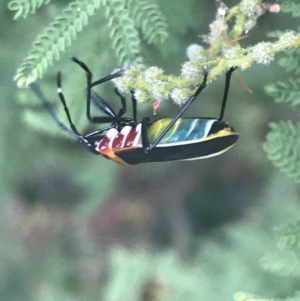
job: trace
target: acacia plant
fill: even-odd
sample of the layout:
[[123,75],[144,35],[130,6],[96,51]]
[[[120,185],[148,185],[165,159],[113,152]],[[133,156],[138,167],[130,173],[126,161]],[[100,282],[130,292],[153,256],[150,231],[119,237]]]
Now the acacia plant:
[[[188,54],[189,60],[182,64],[180,75],[165,74],[163,69],[158,66],[148,66],[144,62],[141,46],[142,39],[151,44],[158,44],[166,42],[168,35],[168,27],[164,16],[154,0],[75,0],[68,5],[54,21],[44,28],[33,42],[27,56],[21,64],[16,73],[15,80],[19,87],[26,87],[31,82],[43,77],[48,68],[55,60],[59,60],[66,48],[76,41],[78,37],[77,33],[84,30],[91,17],[104,10],[105,23],[108,28],[108,36],[111,41],[111,45],[119,65],[123,65],[124,72],[123,76],[114,80],[115,85],[123,94],[133,90],[138,102],[153,102],[155,107],[160,105],[163,100],[170,99],[180,105],[186,101],[202,80],[204,68],[209,70],[208,83],[212,80],[230,68],[236,66],[242,70],[250,68],[253,64],[268,65],[275,59],[275,55],[279,52],[283,52],[284,56],[279,60],[279,64],[289,73],[293,75],[300,75],[299,59],[300,34],[296,31],[288,30],[284,32],[275,30],[267,35],[271,40],[267,42],[263,41],[248,47],[241,47],[240,42],[251,31],[256,29],[257,19],[268,11],[275,12],[291,12],[295,18],[300,14],[300,4],[292,0],[283,0],[278,4],[269,4],[260,0],[243,0],[232,8],[228,8],[223,2],[217,0],[217,11],[214,19],[210,25],[210,32],[202,37],[204,46],[195,44],[188,47]],[[270,160],[277,166],[300,183],[300,157],[299,153],[300,139],[300,125],[288,120],[272,124],[264,146]],[[292,77],[284,82],[279,82],[266,86],[266,92],[278,102],[284,102],[296,108],[299,104],[300,79]],[[51,0],[13,0],[8,5],[9,9],[15,11],[15,19],[25,18],[35,13],[44,5],[51,5]],[[39,119],[31,112],[27,112],[27,119],[41,129],[45,128],[43,119]]]
[[[272,96],[276,102],[283,102],[297,110],[300,103],[300,49],[300,34],[298,30],[279,31],[275,29],[265,37],[268,41],[261,41],[254,45],[242,48],[240,41],[251,31],[257,30],[257,19],[267,12],[279,12],[291,13],[293,17],[300,17],[300,4],[295,0],[282,0],[275,4],[269,4],[260,0],[242,0],[233,7],[229,8],[222,1],[217,1],[217,11],[214,19],[210,25],[210,32],[202,37],[203,45],[194,44],[187,48],[189,60],[182,64],[180,75],[165,74],[159,66],[147,66],[143,57],[141,43],[145,41],[150,44],[166,43],[169,34],[166,19],[157,4],[152,0],[76,0],[69,3],[55,19],[41,31],[30,47],[28,54],[17,70],[15,80],[19,87],[27,87],[29,83],[43,77],[55,60],[59,60],[68,47],[78,39],[78,32],[85,31],[92,16],[99,15],[99,20],[94,21],[106,25],[111,47],[117,60],[116,64],[123,67],[123,76],[114,80],[115,84],[123,94],[133,90],[138,101],[155,103],[170,99],[178,104],[183,104],[202,81],[204,68],[209,70],[208,83],[231,67],[236,66],[243,71],[256,64],[267,66],[275,59],[277,53],[282,52],[283,56],[278,60],[279,65],[291,76],[287,80],[269,84],[265,88],[266,93]],[[300,181],[300,124],[289,120],[272,123],[264,147],[270,160],[279,168],[299,183]],[[280,251],[263,259],[263,266],[267,269],[285,276],[300,277],[299,251],[300,223],[298,221],[276,229]],[[7,7],[15,13],[14,19],[26,18],[40,10],[43,5],[51,5],[51,0],[12,0]],[[246,293],[238,293],[235,297],[237,301],[256,300],[269,300]],[[33,111],[28,120],[35,124],[37,129],[45,128],[44,118],[38,119]],[[300,300],[299,293],[285,300]]]

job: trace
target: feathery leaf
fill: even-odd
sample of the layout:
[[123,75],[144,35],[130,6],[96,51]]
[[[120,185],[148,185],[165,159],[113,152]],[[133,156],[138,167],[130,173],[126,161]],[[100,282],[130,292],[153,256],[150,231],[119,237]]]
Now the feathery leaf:
[[24,18],[26,18],[29,13],[34,14],[38,8],[39,8],[43,5],[49,4],[50,1],[53,1],[51,0],[13,0],[15,1],[11,1],[8,5],[8,9],[9,9],[12,11],[16,11],[14,18],[15,20],[22,16]]
[[281,121],[278,123],[270,123],[271,131],[267,135],[267,140],[264,145],[264,148],[267,153],[268,157],[273,163],[276,166],[299,183],[300,181],[300,122],[295,125],[290,121]]
[[284,12],[288,13],[292,13],[292,16],[295,17],[300,16],[300,4],[293,0],[282,0],[281,3],[281,10]]
[[53,64],[53,60],[58,60],[60,56],[60,52],[64,51],[66,46],[70,46],[72,40],[76,39],[76,35],[88,22],[88,16],[94,14],[96,9],[100,8],[100,0],[91,0],[87,1],[83,0],[77,0],[69,4],[67,8],[63,10],[62,14],[56,18],[54,22],[47,27],[37,38],[34,42],[32,47],[27,57],[18,69],[15,77],[18,87],[27,86],[29,82],[33,81],[42,76],[48,66]]
[[166,19],[162,14],[157,5],[150,0],[125,0],[129,10],[130,15],[134,20],[137,27],[141,28],[142,32],[149,44],[153,43],[156,44],[163,43],[168,36]]
[[261,259],[262,266],[267,270],[273,273],[283,276],[296,277],[300,277],[300,261],[294,252],[290,252],[284,251],[286,252],[281,252],[275,253],[271,255],[266,256]]
[[296,249],[300,249],[300,220],[296,220],[298,221],[290,222],[288,223],[283,226],[279,227],[276,228],[275,231],[278,238],[278,247],[282,249],[290,249],[288,250]]
[[277,102],[288,103],[294,107],[299,107],[300,109],[300,78],[291,78],[286,81],[278,81],[275,83],[269,84],[264,87],[266,94],[267,94],[273,97],[275,102]]
[[133,20],[130,18],[128,10],[125,7],[125,2],[121,0],[110,0],[112,1],[107,1],[104,7],[106,16],[108,20],[108,24],[110,28],[109,36],[112,40],[112,46],[119,61],[121,63],[127,60],[131,60],[136,58],[140,53],[140,40],[136,29]]

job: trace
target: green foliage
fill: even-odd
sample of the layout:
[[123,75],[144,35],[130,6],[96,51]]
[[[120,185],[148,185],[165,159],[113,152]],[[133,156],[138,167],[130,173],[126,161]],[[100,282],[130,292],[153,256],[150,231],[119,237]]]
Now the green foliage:
[[[299,205],[296,185],[278,173],[269,179],[267,188],[261,194],[259,201],[260,206],[255,206],[249,211],[247,220],[237,221],[224,227],[209,239],[202,238],[200,246],[195,248],[194,254],[185,262],[181,260],[179,255],[168,249],[155,254],[137,249],[128,251],[124,249],[114,248],[111,253],[112,267],[112,276],[106,291],[104,300],[110,300],[129,299],[134,301],[142,299],[137,295],[150,279],[154,279],[161,284],[160,294],[158,300],[176,301],[183,300],[232,300],[233,292],[241,289],[245,290],[250,288],[258,294],[240,292],[235,294],[234,301],[296,301],[297,298],[277,299],[262,297],[263,294],[271,295],[276,289],[279,296],[290,292],[284,291],[284,287],[290,287],[289,280],[277,276],[262,270],[258,262],[258,257],[269,249],[273,248],[274,241],[269,231],[271,224],[280,223],[284,220],[296,216],[299,211]],[[281,200],[289,192],[289,207]],[[131,275],[130,290],[127,281],[129,274]],[[290,232],[283,226],[280,230]]]
[[[284,57],[280,58],[278,62],[281,67],[285,69],[285,72],[291,73],[296,76],[289,78],[285,81],[278,81],[274,83],[269,84],[265,86],[265,92],[272,97],[273,97],[275,102],[279,102],[288,103],[294,107],[298,107],[300,102],[300,80],[298,76],[300,75],[300,49],[296,48],[286,52]],[[274,31],[267,36],[274,37],[282,36],[283,32],[281,31]]]
[[279,60],[279,65],[284,68],[287,72],[292,72],[296,75],[300,75],[300,49],[298,48],[291,50],[290,51],[289,55],[284,57]]
[[[296,124],[291,121],[280,121],[280,122],[270,124],[271,130],[267,135],[267,140],[264,145],[264,148],[273,164],[279,168],[289,176],[293,178],[296,182],[300,183],[300,155],[299,151],[300,147],[300,124]],[[265,92],[273,98],[275,102],[285,103],[295,108],[299,109],[300,105],[300,51],[298,47],[284,53],[284,57],[279,60],[279,64],[286,72],[291,74],[291,77],[286,79],[285,81],[278,81],[265,86]],[[285,12],[292,12],[293,17],[300,16],[300,6],[297,2],[290,0],[281,1],[281,9]],[[271,37],[278,37],[282,35],[282,31],[276,30],[267,35]]]
[[[85,29],[85,35],[89,38],[87,43],[92,50],[101,40],[101,48],[106,47],[106,37],[111,38],[111,46],[118,61],[118,65],[127,62],[134,62],[124,72],[123,76],[114,80],[114,83],[123,94],[134,90],[137,101],[142,102],[171,99],[177,104],[183,104],[202,80],[202,74],[203,68],[210,68],[208,83],[232,66],[237,66],[244,70],[250,67],[255,63],[264,65],[268,65],[275,57],[278,52],[296,48],[300,45],[300,33],[290,31],[284,32],[279,35],[271,42],[260,41],[255,45],[243,48],[238,41],[244,37],[244,33],[254,29],[258,18],[264,11],[257,13],[261,6],[261,0],[243,1],[231,8],[222,5],[218,2],[220,6],[216,13],[215,19],[210,23],[210,32],[206,35],[202,35],[203,42],[209,45],[206,49],[198,45],[196,50],[188,51],[189,60],[182,65],[180,76],[165,74],[161,68],[151,67],[143,73],[140,67],[144,65],[141,50],[141,40],[138,29],[148,43],[157,44],[164,42],[168,35],[166,18],[161,12],[158,5],[152,0],[73,0],[50,25],[46,26],[34,41],[28,55],[18,69],[14,79],[19,87],[24,87],[42,77],[53,62],[60,59],[61,55],[66,52],[68,47],[79,38],[77,33]],[[28,11],[35,12],[37,7],[41,6],[44,2],[31,3],[30,7],[28,3],[12,1],[9,5],[10,9],[17,10],[16,16],[28,17]],[[288,100],[285,94],[289,93],[291,101],[296,101],[297,91],[292,92],[288,85],[285,92],[282,88],[279,97]],[[94,64],[101,59],[102,54],[97,56],[85,46],[84,50],[86,54]],[[30,124],[34,124],[39,118],[31,118],[36,112],[25,115]],[[36,122],[35,129],[41,129],[45,127]],[[88,21],[94,25],[88,32]],[[297,87],[293,82],[291,84],[295,91]],[[273,94],[277,93],[277,89],[273,87]],[[289,62],[289,66],[294,65],[294,61]],[[92,21],[91,16],[97,16]],[[110,70],[116,67],[116,62]],[[102,29],[107,29],[103,34]]]
[[150,44],[154,43],[155,44],[163,43],[168,36],[166,21],[165,17],[163,16],[158,7],[154,2],[145,0],[126,0],[126,5],[130,13],[130,17],[134,20],[137,27],[141,29],[144,36],[148,43]]
[[291,252],[283,251],[282,251],[272,254],[271,254],[265,257],[261,260],[262,266],[267,270],[271,272],[276,273],[282,276],[299,277],[300,277],[300,261],[296,254]]
[[[128,169],[122,169],[108,161],[88,154],[77,145],[37,134],[23,127],[20,118],[20,108],[16,103],[16,90],[10,81],[12,77],[10,66],[14,66],[18,58],[23,56],[24,44],[29,30],[19,27],[19,31],[13,31],[7,22],[8,39],[15,34],[9,49],[8,42],[1,46],[10,50],[18,48],[14,60],[2,60],[8,75],[3,77],[1,109],[1,146],[3,157],[0,162],[3,175],[1,189],[6,191],[0,195],[2,203],[7,202],[1,209],[1,233],[6,233],[6,240],[1,236],[1,297],[3,301],[66,300],[129,300],[133,301],[142,300],[141,293],[147,277],[159,276],[158,280],[162,285],[162,293],[167,301],[186,300],[232,300],[233,293],[239,290],[250,290],[253,294],[238,295],[246,300],[267,300],[257,296],[288,296],[292,285],[290,280],[262,270],[257,262],[260,255],[275,247],[269,233],[272,226],[299,215],[299,194],[296,184],[275,172],[278,179],[274,180],[264,168],[264,179],[259,171],[255,170],[249,174],[244,171],[245,163],[257,158],[256,150],[259,145],[252,144],[254,152],[248,152],[249,156],[239,153],[233,160],[230,155],[208,162],[185,163],[205,174],[211,169],[229,179],[241,165],[243,170],[238,172],[243,181],[256,185],[266,183],[268,189],[259,194],[261,187],[253,186],[255,206],[239,215],[235,220],[224,227],[214,228],[208,235],[202,228],[200,237],[192,236],[195,243],[187,254],[188,262],[182,261],[179,253],[184,248],[177,239],[174,245],[159,249],[155,255],[145,246],[131,246],[130,250],[116,246],[112,247],[101,241],[99,245],[92,246],[86,235],[89,216],[83,216],[82,212],[91,212],[101,203],[109,205],[109,200],[116,204],[123,197],[133,199],[133,190],[138,189],[139,197],[148,198],[144,191],[150,187],[155,206],[162,204],[171,218],[174,229],[173,235],[176,240],[185,221],[172,214],[175,205],[172,198],[165,200],[165,194],[155,194],[156,190],[163,189],[169,175],[179,173],[170,168],[176,164],[169,164],[170,172],[162,179],[162,171],[166,165],[156,164]],[[34,178],[31,195],[52,181],[48,174],[40,186],[36,169],[47,171],[49,166],[70,180],[74,180],[84,191],[79,208],[70,208],[66,217],[59,209],[56,213],[61,219],[58,223],[52,210],[45,210],[49,215],[40,214],[36,216],[23,214],[23,195],[18,189],[23,179]],[[58,66],[65,76],[63,84],[72,115],[77,124],[79,115],[84,117],[84,71],[75,68],[68,70],[68,64],[73,65],[67,61],[66,66]],[[101,30],[85,30],[87,50],[79,54],[93,60],[88,62],[96,75],[108,72],[111,65],[105,63],[112,59],[106,42],[103,47],[101,32]],[[240,100],[260,110],[259,106],[247,99],[248,95],[243,91],[242,96],[232,104],[233,115],[227,115],[228,121],[240,116],[245,127],[264,123],[265,119],[244,108],[236,114]],[[31,111],[29,118],[37,127],[49,132],[57,126],[42,115],[42,111]],[[228,194],[240,190],[239,204],[247,202],[244,190],[236,182],[225,183]],[[189,183],[183,188],[193,195],[192,173],[183,174],[180,169],[179,180]],[[121,215],[123,210],[110,209],[100,222],[110,226],[115,215]],[[46,91],[55,93],[55,71],[51,72],[49,88],[46,77],[41,85]],[[63,189],[62,182],[49,188],[47,206],[56,202],[53,191]],[[182,57],[171,54],[165,65],[180,65]],[[200,2],[204,7],[211,1],[182,1],[177,9],[188,6],[192,2],[198,7]],[[220,212],[220,221],[226,214],[227,206],[224,202],[213,214]],[[224,195],[218,195],[217,183],[213,177],[210,188],[223,201]],[[203,23],[195,23],[188,28],[197,33],[208,20]],[[95,54],[91,49],[101,39],[101,54]],[[202,193],[194,197],[201,203],[208,197]],[[177,43],[184,49],[186,40],[179,36]],[[204,98],[203,104],[214,103],[217,99]],[[267,30],[262,23],[257,35],[261,35]],[[149,168],[155,170],[152,177],[142,178],[149,173]],[[175,184],[172,190],[176,194],[183,194]],[[166,232],[163,222],[156,232]],[[260,83],[264,81],[263,74],[254,79]],[[203,182],[197,178],[195,185],[203,187]],[[128,234],[130,226],[120,229]],[[32,225],[39,217],[42,223]],[[180,22],[191,22],[191,18],[186,18]],[[55,232],[56,226],[62,226],[62,230]],[[246,134],[247,143],[254,143]],[[64,110],[58,105],[55,109],[59,112]],[[81,233],[83,237],[81,245],[78,237]],[[43,194],[37,201],[42,205]],[[173,1],[167,1],[169,6],[173,6]],[[46,97],[57,99],[49,93]],[[155,236],[145,232],[145,237]],[[51,251],[53,246],[61,251]],[[208,88],[208,95],[215,92]],[[187,220],[187,228],[193,223]],[[285,300],[300,300],[292,297]],[[78,72],[80,79],[74,80]],[[157,63],[161,59],[156,55]],[[155,214],[151,220],[156,220]],[[96,277],[103,272],[102,277]]]
[[[217,76],[226,71],[231,67],[237,66],[244,70],[250,67],[255,63],[263,65],[269,65],[274,59],[277,53],[283,51],[296,48],[300,45],[300,37],[298,33],[291,31],[276,35],[276,40],[272,42],[259,42],[253,46],[242,48],[238,41],[244,37],[244,33],[253,28],[257,20],[258,16],[254,11],[260,6],[260,1],[241,1],[240,4],[231,8],[222,8],[217,12],[215,20],[210,25],[210,30],[209,34],[202,36],[204,42],[210,45],[205,49],[199,45],[194,45],[193,50],[187,52],[190,60],[186,62],[182,65],[180,77],[158,72],[156,68],[149,69],[142,73],[137,71],[134,65],[125,71],[122,77],[118,78],[114,81],[119,90],[125,93],[135,89],[137,101],[142,102],[152,101],[158,99],[162,100],[171,99],[177,104],[183,104],[194,91],[196,86],[202,81],[202,74],[203,68],[210,68],[208,79],[208,83]],[[221,15],[218,13],[223,9],[228,10]],[[249,29],[249,17],[253,26]]]
[[115,53],[121,63],[133,57],[137,57],[140,53],[140,42],[137,31],[135,27],[134,21],[130,17],[128,9],[126,9],[124,1],[120,0],[114,0],[110,1],[105,1],[105,14],[108,20],[108,24],[110,28],[109,35],[112,40],[112,47],[115,51]]
[[[97,13],[101,6],[104,8],[107,23],[110,29],[109,36],[112,40],[112,47],[120,63],[130,59],[135,58],[138,65],[143,64],[140,55],[140,39],[136,28],[141,27],[143,33],[148,43],[160,43],[164,42],[167,36],[167,26],[164,18],[159,10],[158,6],[148,1],[140,2],[117,0],[108,1],[104,0],[75,0],[69,4],[55,20],[51,24],[46,27],[33,43],[30,51],[27,57],[18,69],[15,79],[19,87],[27,86],[30,82],[42,77],[49,65],[52,65],[54,60],[58,60],[61,54],[77,37],[77,33],[81,31],[88,23],[89,18]],[[9,9],[17,11],[15,19],[22,15],[25,19],[29,12],[34,13],[40,5],[50,2],[44,1],[30,2],[20,1],[13,1],[9,3]]]
[[286,81],[277,81],[276,83],[270,84],[265,86],[265,92],[269,95],[273,97],[275,102],[289,103],[291,106],[298,107],[300,103],[300,78],[291,78]]
[[[264,268],[269,271],[278,274],[282,276],[295,277],[300,278],[300,260],[299,256],[300,246],[300,220],[297,221],[289,223],[281,227],[276,229],[276,233],[278,241],[278,246],[283,250],[280,250],[275,253],[265,256],[261,261]],[[300,292],[296,292],[296,293],[293,297],[282,299],[288,301],[296,300],[300,300]]]
[[298,1],[292,0],[282,0],[280,1],[281,5],[281,8],[283,12],[292,13],[293,16],[295,17],[300,16],[300,4],[296,2]]
[[277,238],[278,242],[278,247],[282,249],[293,250],[300,249],[300,220],[299,220],[292,222],[288,223],[285,225],[276,228],[275,231]]
[[34,12],[43,5],[49,4],[48,3],[53,0],[15,0],[10,2],[9,1],[8,7],[10,10],[15,11],[16,11],[14,18],[15,20],[22,16],[24,18],[26,18],[29,13],[33,14]]
[[27,57],[16,72],[15,80],[20,87],[24,86],[42,76],[49,65],[52,65],[53,60],[58,60],[60,56],[60,52],[64,51],[66,47],[71,45],[72,40],[76,39],[77,32],[82,30],[83,26],[87,25],[89,16],[94,15],[95,11],[100,8],[100,0],[93,1],[77,0],[74,2],[70,3],[68,7],[64,9],[61,15],[56,18],[54,22],[49,25],[37,38],[33,43],[32,47]]
[[[261,263],[264,269],[275,274],[282,276],[300,278],[300,260],[299,256],[300,246],[300,220],[296,220],[295,222],[290,222],[282,226],[275,229],[277,239],[277,243],[279,250],[267,255],[261,259]],[[263,301],[274,300],[276,299],[267,299],[256,297],[246,293],[238,293],[235,297],[235,301],[243,301],[252,300]],[[300,292],[298,291],[291,297],[276,300],[289,301],[296,301],[300,300]]]
[[297,182],[300,182],[300,154],[299,150],[300,146],[300,123],[294,124],[290,121],[280,121],[279,123],[270,123],[271,131],[267,135],[267,140],[264,145],[264,148],[267,153],[268,157],[274,164]]

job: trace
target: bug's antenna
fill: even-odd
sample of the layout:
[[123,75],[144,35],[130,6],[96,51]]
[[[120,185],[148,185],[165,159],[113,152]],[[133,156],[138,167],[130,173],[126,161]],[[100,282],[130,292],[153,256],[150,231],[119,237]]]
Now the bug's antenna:
[[219,118],[219,120],[223,120],[223,118],[226,106],[228,95],[230,85],[230,81],[232,73],[238,68],[236,67],[232,67],[226,72],[225,87],[223,97],[221,110]]
[[78,138],[82,138],[82,136],[76,130],[76,132],[71,130],[64,124],[59,120],[50,103],[45,97],[44,95],[37,84],[35,82],[31,82],[29,85],[30,87],[37,97],[43,104],[45,108],[60,128],[61,129],[65,132],[74,137]]
[[69,122],[69,124],[74,133],[75,133],[79,136],[81,136],[73,122],[67,105],[66,102],[65,98],[62,91],[61,84],[61,72],[58,72],[57,77],[57,89],[58,95],[64,108],[66,114]]

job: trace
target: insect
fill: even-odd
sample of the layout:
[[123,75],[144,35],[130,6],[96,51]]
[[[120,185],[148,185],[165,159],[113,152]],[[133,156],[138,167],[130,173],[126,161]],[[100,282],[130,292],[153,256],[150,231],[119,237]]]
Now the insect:
[[[121,109],[116,113],[110,105],[92,90],[93,87],[122,75],[123,71],[119,71],[92,83],[92,74],[88,67],[81,61],[74,57],[71,59],[85,71],[87,83],[86,108],[87,119],[92,123],[99,124],[109,124],[86,135],[80,134],[73,122],[61,86],[61,72],[57,76],[57,83],[58,95],[66,113],[70,128],[59,120],[49,102],[41,91],[36,83],[32,82],[30,86],[36,95],[42,102],[54,120],[63,131],[76,138],[95,154],[103,156],[118,163],[129,165],[134,165],[147,162],[156,162],[180,160],[191,160],[208,158],[224,153],[235,144],[239,136],[229,124],[223,120],[229,90],[231,74],[236,68],[232,68],[227,72],[222,104],[219,118],[183,118],[182,115],[193,102],[206,86],[208,73],[204,72],[203,81],[192,96],[186,102],[175,117],[162,119],[152,122],[145,116],[141,122],[137,122],[137,102],[134,95],[134,91],[131,91],[133,118],[123,117],[127,110],[125,97],[115,88],[115,92],[121,101]],[[92,101],[105,116],[91,116],[91,106]]]

